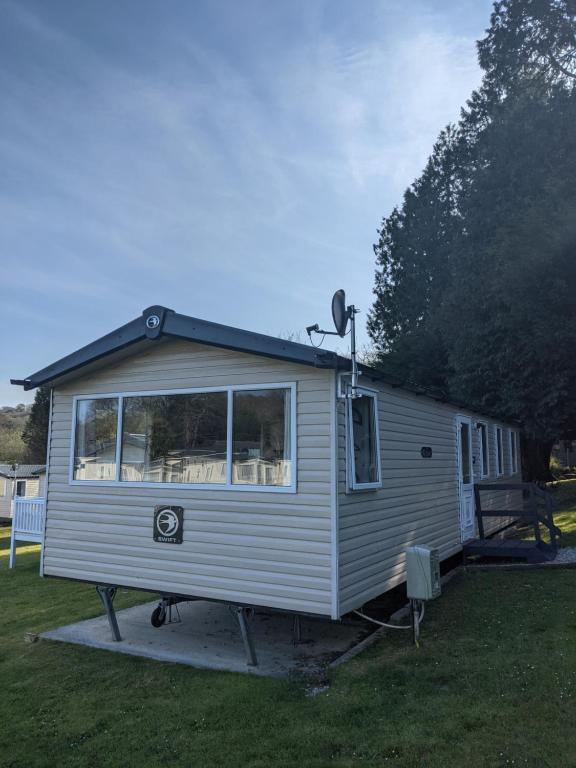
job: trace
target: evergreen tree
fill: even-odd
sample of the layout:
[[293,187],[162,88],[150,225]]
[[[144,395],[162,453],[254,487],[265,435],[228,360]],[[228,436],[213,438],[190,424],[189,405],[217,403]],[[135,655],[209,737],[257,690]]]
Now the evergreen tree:
[[479,43],[479,58],[485,74],[481,87],[472,95],[457,126],[444,130],[422,175],[405,195],[403,206],[384,220],[377,246],[376,299],[368,325],[384,366],[414,383],[437,390],[458,401],[498,417],[519,419],[525,431],[525,463],[530,477],[545,478],[551,442],[576,430],[576,366],[572,352],[576,343],[576,193],[573,182],[576,172],[575,2],[548,0],[508,0],[496,3],[486,38]]
[[42,386],[36,390],[35,397],[30,413],[22,434],[22,438],[26,446],[26,461],[33,464],[44,464],[46,460],[49,419],[50,399],[50,388],[46,386]]

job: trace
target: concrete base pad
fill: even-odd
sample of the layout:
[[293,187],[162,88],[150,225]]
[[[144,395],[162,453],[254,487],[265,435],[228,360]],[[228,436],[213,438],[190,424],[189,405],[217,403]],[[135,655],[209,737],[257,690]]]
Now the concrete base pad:
[[[224,605],[200,601],[177,604],[181,620],[166,624],[160,628],[151,627],[150,616],[158,602],[144,604],[117,612],[117,616],[122,642],[113,642],[106,616],[91,619],[43,633],[43,638],[110,650],[165,661],[176,662],[201,668],[225,670],[277,677],[287,676],[291,673],[318,674],[331,662],[348,650],[368,634],[365,627],[358,624],[334,622],[317,618],[301,617],[301,642],[293,645],[293,616],[257,609],[249,625],[258,661],[256,667],[248,666],[237,616]],[[173,619],[179,616],[173,607]]]

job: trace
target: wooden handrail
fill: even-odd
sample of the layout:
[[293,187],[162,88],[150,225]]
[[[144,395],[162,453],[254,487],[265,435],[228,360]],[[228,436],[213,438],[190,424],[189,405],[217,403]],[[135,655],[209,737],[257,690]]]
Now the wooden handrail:
[[[533,522],[535,539],[540,544],[542,540],[540,528],[541,524],[548,528],[550,535],[550,540],[553,547],[557,548],[557,540],[562,534],[561,530],[554,524],[553,515],[554,510],[558,509],[558,504],[552,495],[548,492],[543,490],[533,483],[474,483],[475,508],[480,539],[485,539],[483,517],[491,517],[512,516],[525,518]],[[482,491],[502,492],[507,491],[522,491],[524,496],[528,496],[528,509],[518,510],[482,510],[481,495]],[[538,506],[538,500],[542,500],[546,508],[546,515],[541,515]]]

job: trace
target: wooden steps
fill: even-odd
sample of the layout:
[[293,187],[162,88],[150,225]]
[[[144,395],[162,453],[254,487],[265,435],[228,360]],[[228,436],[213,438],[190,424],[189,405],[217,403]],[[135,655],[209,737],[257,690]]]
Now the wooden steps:
[[557,548],[543,542],[506,539],[478,539],[470,541],[464,544],[463,551],[465,558],[474,556],[481,557],[524,560],[529,563],[541,563],[555,559]]

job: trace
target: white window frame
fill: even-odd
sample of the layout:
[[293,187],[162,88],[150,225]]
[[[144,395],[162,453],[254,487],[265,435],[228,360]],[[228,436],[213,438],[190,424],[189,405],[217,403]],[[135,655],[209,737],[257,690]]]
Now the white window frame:
[[377,481],[369,483],[358,483],[355,478],[355,467],[354,444],[352,437],[353,422],[352,421],[352,414],[353,398],[348,398],[346,402],[346,431],[347,449],[346,453],[347,461],[347,490],[354,492],[361,491],[378,489],[382,487],[382,478],[379,423],[378,404],[378,390],[371,389],[363,387],[358,387],[357,390],[360,395],[371,397],[374,402],[375,434],[376,438],[376,461],[378,477]]
[[24,488],[24,492],[23,496],[19,496],[19,498],[24,498],[26,497],[27,487],[27,481],[24,479],[19,478],[15,478],[14,483],[15,484],[14,493],[15,496],[18,496],[17,489],[18,491],[18,485],[22,483],[23,483]]
[[[489,477],[490,473],[490,460],[488,424],[482,420],[477,423],[478,433],[480,466],[480,473],[481,479],[485,479]],[[485,448],[486,458],[486,462],[484,462],[484,450]],[[483,434],[485,435],[485,439],[483,438]]]
[[510,475],[515,475],[518,471],[518,443],[517,434],[515,430],[509,429],[509,448],[510,470]]
[[[71,427],[69,473],[69,485],[123,488],[144,488],[254,492],[297,493],[297,388],[295,382],[265,383],[164,390],[154,390],[89,394],[73,396]],[[125,398],[136,397],[212,393],[213,392],[227,392],[227,450],[226,483],[162,483],[146,481],[120,481],[122,437],[123,403]],[[239,391],[265,390],[269,389],[288,389],[290,393],[290,440],[291,484],[287,486],[269,486],[232,483],[232,437],[233,393]],[[116,480],[80,480],[74,479],[75,444],[77,404],[81,400],[118,399],[116,447]]]
[[[501,478],[504,474],[504,455],[503,432],[503,428],[499,426],[495,426],[495,449],[496,471],[496,476]],[[500,446],[500,451],[498,450]]]

